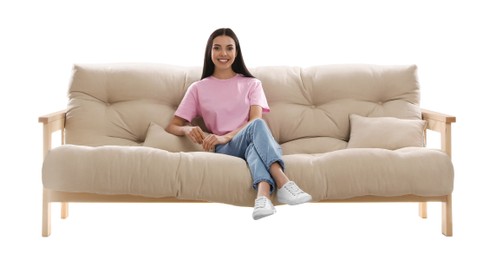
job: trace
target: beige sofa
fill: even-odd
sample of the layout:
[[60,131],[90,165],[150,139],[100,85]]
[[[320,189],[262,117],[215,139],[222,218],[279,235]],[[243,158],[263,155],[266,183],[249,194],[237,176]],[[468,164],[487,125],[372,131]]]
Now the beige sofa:
[[[287,175],[313,196],[314,202],[419,202],[419,216],[426,218],[426,202],[442,202],[442,232],[447,236],[452,236],[452,194],[454,183],[454,171],[451,159],[451,123],[455,122],[455,117],[420,109],[420,94],[416,66],[351,64],[346,65],[326,65],[302,68],[298,67],[280,66],[250,68],[251,72],[261,80],[272,112],[263,115],[275,138],[282,145]],[[43,215],[42,236],[50,236],[51,202],[62,202],[62,219],[68,216],[68,202],[215,202],[252,207],[256,193],[251,187],[251,179],[248,168],[242,159],[203,151],[185,138],[168,134],[163,129],[173,114],[189,85],[200,78],[201,67],[184,67],[161,64],[87,64],[75,65],[68,93],[69,102],[66,110],[39,117],[44,127],[44,158],[42,170],[43,192]],[[425,147],[426,128],[440,133],[441,145],[437,149]],[[62,145],[52,145],[52,135],[60,132]],[[201,119],[194,124],[202,125]]]

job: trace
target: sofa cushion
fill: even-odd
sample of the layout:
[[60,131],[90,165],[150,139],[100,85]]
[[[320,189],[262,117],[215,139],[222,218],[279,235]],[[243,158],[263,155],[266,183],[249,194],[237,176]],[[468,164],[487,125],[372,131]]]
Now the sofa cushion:
[[426,123],[424,120],[416,120],[400,119],[392,117],[366,117],[354,114],[350,115],[350,126],[351,130],[350,137],[347,148],[381,148],[393,150],[405,147],[420,147],[424,146],[424,134]]
[[165,64],[143,63],[120,63],[118,64],[80,64],[74,66],[73,74],[68,93],[69,101],[66,116],[66,143],[92,146],[109,145],[128,145],[139,146],[145,139],[150,121],[164,126],[173,115],[189,85],[200,78],[201,72],[201,67],[184,67]]
[[165,131],[163,127],[153,122],[151,122],[148,128],[146,137],[143,146],[156,148],[165,150],[171,152],[179,152],[200,151],[204,151],[200,145],[192,143],[187,137],[182,137],[171,134]]
[[94,147],[68,144],[53,148],[47,155],[43,163],[42,176],[42,181],[45,188],[59,191],[104,194],[128,194],[154,198],[165,197],[175,197],[181,199],[193,199],[203,201],[221,202],[229,204],[252,206],[256,194],[251,187],[251,176],[245,160],[232,156],[208,152],[178,153],[148,147],[136,146],[122,146],[110,145]]
[[[270,128],[275,139],[282,145],[288,144],[287,154],[328,152],[343,147],[343,142],[349,141],[350,127],[349,114],[357,114],[378,117],[395,117],[405,119],[421,119],[419,104],[420,97],[415,65],[390,66],[359,64],[341,65],[337,64],[308,67],[272,66],[250,68],[251,73],[261,80],[271,111],[263,116]],[[146,138],[149,122],[165,125],[171,118],[191,83],[201,78],[201,67],[185,67],[162,64],[121,64],[79,64],[74,66],[74,71],[68,94],[69,102],[66,117],[66,143],[92,146],[109,145],[128,145],[139,146]],[[308,139],[326,141],[317,147]]]
[[[419,106],[420,92],[417,77],[417,67],[413,65],[390,66],[359,64],[337,64],[335,65],[324,65],[309,67],[258,67],[251,70],[254,76],[261,80],[271,109],[264,117],[277,141],[282,144],[296,140],[303,140],[310,138],[326,137],[344,141],[349,141],[350,125],[349,114],[357,114],[378,117],[393,117],[405,119],[421,119],[421,114]],[[302,141],[301,150],[295,149],[290,153],[318,153],[322,148],[311,145],[306,145]],[[311,151],[314,147],[318,149]]]
[[[257,192],[252,188],[252,179],[245,161],[236,157],[209,152],[174,153],[148,147],[96,146],[62,145],[49,151],[43,164],[43,184],[45,188],[59,191],[96,193],[101,194],[129,194],[150,197],[175,197],[181,199],[203,200],[245,206],[252,206]],[[444,152],[423,147],[408,147],[392,151],[384,149],[369,148],[346,149],[320,154],[296,154],[283,156],[286,167],[286,174],[304,190],[311,194],[315,201],[330,199],[341,199],[367,195],[384,196],[416,195],[421,196],[439,196],[451,194],[453,188],[454,172],[450,157]]]

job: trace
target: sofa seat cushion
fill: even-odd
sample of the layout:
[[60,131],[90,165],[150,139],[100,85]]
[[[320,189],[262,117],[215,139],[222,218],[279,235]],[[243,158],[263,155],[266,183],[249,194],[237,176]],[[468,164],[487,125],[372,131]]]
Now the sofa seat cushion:
[[[251,187],[251,176],[244,160],[226,155],[204,152],[184,152],[174,153],[154,148],[137,146],[102,146],[94,147],[74,145],[63,145],[53,149],[47,154],[42,171],[43,184],[45,188],[58,191],[73,192],[84,192],[102,194],[128,194],[149,197],[175,197],[181,199],[201,200],[243,206],[252,206],[256,193]],[[450,158],[441,151],[417,147],[410,147],[393,151],[382,149],[367,148],[347,149],[319,154],[301,154],[285,155],[286,172],[289,177],[297,182],[300,187],[311,194],[315,201],[330,199],[340,199],[366,195],[387,196],[395,196],[411,194],[422,196],[438,196],[451,194],[453,187],[453,168]]]
[[375,148],[359,148],[347,149],[321,154],[302,154],[288,155],[284,157],[288,176],[295,181],[304,189],[308,189],[316,201],[328,199],[344,199],[362,196],[383,196],[388,197],[406,195],[431,196],[441,196],[450,194],[453,190],[454,176],[454,169],[450,157],[442,151],[423,147],[408,147],[394,150]]

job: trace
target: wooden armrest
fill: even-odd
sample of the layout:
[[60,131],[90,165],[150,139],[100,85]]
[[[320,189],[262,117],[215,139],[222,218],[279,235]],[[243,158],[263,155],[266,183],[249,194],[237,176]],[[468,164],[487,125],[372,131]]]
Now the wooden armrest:
[[48,152],[52,147],[52,134],[60,129],[61,133],[61,144],[65,144],[65,136],[64,132],[65,122],[66,110],[63,110],[41,116],[38,118],[38,122],[43,123],[43,157],[45,157]]
[[444,114],[437,112],[424,109],[422,109],[422,118],[425,120],[433,120],[446,123],[452,123],[456,122],[456,117],[454,116]]
[[441,133],[441,149],[446,152],[451,157],[451,124],[457,121],[455,116],[453,116],[444,114],[424,109],[422,109],[422,119],[427,122],[427,129],[435,131]]
[[45,115],[39,117],[38,122],[40,123],[47,124],[54,121],[61,120],[65,120],[65,118],[66,110],[61,110],[59,111]]

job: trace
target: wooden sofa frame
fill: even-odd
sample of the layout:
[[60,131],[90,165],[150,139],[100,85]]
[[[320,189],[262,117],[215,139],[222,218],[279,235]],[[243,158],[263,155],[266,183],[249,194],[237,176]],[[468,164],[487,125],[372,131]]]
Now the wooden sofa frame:
[[[176,198],[148,198],[140,196],[126,195],[104,195],[84,193],[61,192],[43,188],[42,219],[42,237],[48,237],[51,233],[51,203],[56,202],[61,202],[61,218],[64,219],[68,217],[68,202],[167,202],[171,203],[176,202],[206,202],[202,201],[181,200]],[[452,236],[453,232],[452,213],[452,194],[444,196],[438,196],[426,197],[411,195],[392,197],[362,196],[348,199],[330,200],[318,201],[321,202],[419,202],[419,215],[423,218],[427,218],[427,202],[442,202],[442,233],[446,236]],[[422,118],[427,121],[427,130],[431,130],[440,133],[441,145],[441,149],[451,157],[451,123],[456,122],[456,117],[427,110],[422,109]],[[65,144],[65,119],[66,111],[63,110],[39,117],[39,122],[43,124],[43,159],[52,147],[52,135],[60,130],[61,144]]]

